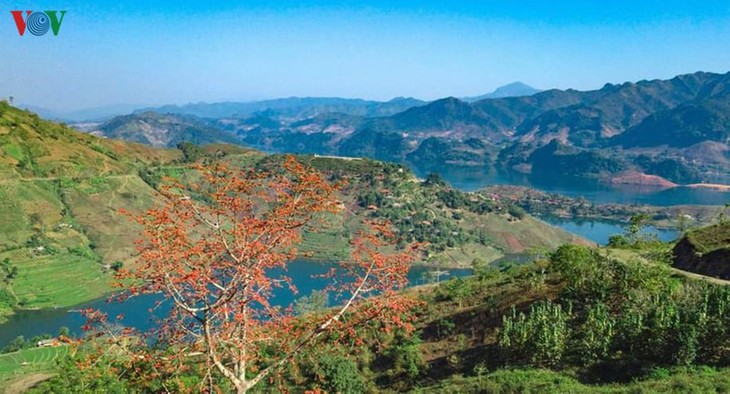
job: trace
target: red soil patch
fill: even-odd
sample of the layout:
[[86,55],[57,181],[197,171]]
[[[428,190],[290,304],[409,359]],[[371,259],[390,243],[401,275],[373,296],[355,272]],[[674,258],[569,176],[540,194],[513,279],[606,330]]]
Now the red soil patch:
[[519,253],[524,252],[525,248],[520,242],[514,234],[508,233],[501,233],[502,237],[504,238],[508,245],[510,250],[515,253]]
[[677,187],[678,185],[664,178],[654,175],[650,175],[635,171],[627,171],[614,176],[607,181],[611,184],[621,184],[634,185],[658,187],[670,188]]

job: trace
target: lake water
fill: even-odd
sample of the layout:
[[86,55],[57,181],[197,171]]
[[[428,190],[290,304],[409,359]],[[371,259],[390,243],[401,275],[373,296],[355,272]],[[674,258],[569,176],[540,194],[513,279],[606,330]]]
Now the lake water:
[[[582,197],[594,203],[614,203],[664,206],[681,205],[723,205],[730,201],[730,192],[725,192],[707,189],[674,188],[670,189],[659,189],[655,187],[622,186],[613,187],[590,180],[565,177],[553,180],[538,180],[523,174],[500,172],[493,168],[462,167],[447,166],[428,169],[415,169],[415,173],[424,178],[429,172],[436,172],[454,187],[466,191],[475,191],[490,185],[507,185],[524,186],[547,192],[560,194],[573,197]],[[541,219],[553,225],[602,245],[606,245],[611,235],[624,233],[623,224],[613,222],[543,217]],[[646,230],[656,235],[662,241],[673,241],[679,236],[678,231],[650,228]]]
[[[122,303],[107,303],[106,298],[97,300],[71,308],[33,311],[20,311],[9,318],[9,322],[0,325],[0,348],[4,347],[11,341],[21,335],[28,339],[34,336],[48,334],[56,335],[61,327],[68,327],[74,335],[82,335],[81,328],[85,322],[84,316],[74,310],[92,308],[107,313],[111,320],[120,314],[124,314],[123,325],[136,328],[140,330],[147,330],[153,327],[150,311],[161,297],[157,295],[147,295],[132,298]],[[299,292],[296,296],[288,289],[278,289],[274,291],[273,305],[288,306],[297,298],[308,295],[327,286],[327,279],[314,277],[326,273],[333,265],[309,261],[298,260],[288,265],[288,275]],[[426,283],[426,275],[436,269],[416,266],[410,270],[408,277],[411,285],[417,285]],[[471,269],[448,269],[449,275],[442,278],[467,276],[471,274]]]
[[[558,218],[547,218],[543,217],[542,220],[550,224],[572,233],[576,234],[601,245],[607,245],[610,236],[617,234],[625,233],[623,225],[617,223],[600,221],[590,221],[570,220]],[[645,234],[655,234],[659,240],[666,242],[671,242],[679,237],[679,233],[675,230],[663,229],[658,229],[650,227],[645,230]]]
[[637,204],[661,206],[686,205],[723,205],[730,201],[730,192],[707,189],[695,189],[682,187],[667,189],[626,185],[611,186],[602,184],[596,181],[576,178],[562,177],[558,179],[536,179],[524,174],[500,172],[493,168],[475,167],[461,167],[448,166],[426,169],[415,169],[417,176],[424,177],[431,172],[439,173],[444,179],[456,188],[467,191],[474,191],[490,185],[512,185],[529,187],[547,192],[556,193],[573,197],[582,197],[594,203],[608,203]]

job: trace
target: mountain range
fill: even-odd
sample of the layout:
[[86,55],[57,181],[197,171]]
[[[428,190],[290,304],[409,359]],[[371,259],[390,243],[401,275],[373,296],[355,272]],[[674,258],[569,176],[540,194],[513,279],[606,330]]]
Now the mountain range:
[[[116,116],[149,112],[183,114],[207,118],[216,118],[236,116],[250,116],[259,112],[271,111],[291,117],[303,117],[326,113],[344,113],[361,116],[388,116],[411,107],[426,104],[426,101],[413,98],[397,97],[386,102],[380,101],[331,97],[291,97],[278,99],[244,102],[233,101],[210,103],[191,103],[183,105],[166,105],[154,107],[135,104],[117,104],[73,110],[55,110],[31,104],[20,104],[19,107],[33,112],[46,119],[73,123],[92,122],[103,122]],[[491,93],[471,98],[464,98],[467,102],[485,98],[494,98],[535,94],[540,91],[520,82],[515,82],[498,88]]]
[[[597,90],[587,91],[553,89],[539,92],[521,83],[508,85],[484,96],[461,99],[450,97],[429,102],[400,98],[385,102],[332,98],[293,98],[251,103],[192,104],[180,107],[166,106],[115,119],[98,126],[96,134],[171,147],[184,138],[196,143],[235,142],[273,151],[359,156],[391,161],[440,165],[492,166],[542,177],[573,176],[597,178],[621,183],[628,180],[622,174],[644,174],[665,178],[673,183],[729,182],[730,150],[727,143],[730,136],[730,86],[730,75],[699,72],[669,79],[608,84]],[[155,143],[149,140],[149,131],[134,125],[147,122],[151,111],[165,115],[168,123],[157,122],[153,128],[158,136]],[[186,133],[181,133],[181,124],[187,124]]]

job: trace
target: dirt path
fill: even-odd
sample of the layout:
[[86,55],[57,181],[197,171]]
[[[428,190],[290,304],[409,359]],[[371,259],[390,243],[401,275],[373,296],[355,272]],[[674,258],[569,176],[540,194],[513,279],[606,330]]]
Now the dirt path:
[[35,373],[31,374],[25,375],[17,379],[12,381],[6,386],[2,392],[4,394],[19,394],[24,392],[31,388],[37,384],[49,379],[55,376],[55,374],[43,373]]
[[730,286],[730,281],[708,276],[703,275],[682,270],[677,268],[671,267],[671,270],[678,274],[688,277],[693,279],[706,281],[714,284],[726,286]]
[[131,176],[126,176],[125,175],[123,184],[118,188],[113,191],[108,203],[108,205],[109,209],[116,213],[116,209],[114,208],[113,203],[116,198],[116,197],[120,190],[122,190],[128,186],[129,180]]
[[[6,183],[17,182],[23,182],[46,181],[57,181],[61,179],[68,179],[68,177],[27,177],[23,178],[16,178],[0,179],[0,184]],[[101,177],[113,179],[127,178],[135,175],[131,174],[122,174],[120,175],[98,175]],[[94,178],[95,177],[88,177],[76,178],[70,177],[73,179],[78,179],[82,180]]]
[[[700,280],[717,285],[730,286],[730,280],[725,280],[717,278],[682,270],[674,267],[667,267],[675,273],[695,280]],[[655,264],[633,251],[616,249],[607,249],[613,257],[616,257],[624,261],[635,259],[644,264]]]

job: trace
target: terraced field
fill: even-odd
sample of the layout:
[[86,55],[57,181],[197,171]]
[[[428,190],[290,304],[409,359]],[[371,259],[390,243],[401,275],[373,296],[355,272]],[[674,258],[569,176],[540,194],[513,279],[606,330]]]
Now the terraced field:
[[299,254],[308,258],[320,261],[338,261],[346,258],[348,247],[348,239],[340,233],[336,231],[321,231],[317,232],[308,232],[304,234],[302,243],[298,247]]
[[323,220],[320,226],[319,224],[316,231],[304,230],[302,243],[298,245],[298,251],[300,255],[313,259],[323,261],[338,261],[347,257],[348,253],[349,239],[348,234],[353,233],[347,229],[348,224],[344,215],[329,215],[329,217]]
[[[49,371],[54,369],[56,360],[69,354],[70,350],[69,346],[59,346],[61,347],[38,348],[27,349],[18,352],[0,355],[0,388],[5,386],[14,379],[33,372],[38,372]],[[4,392],[0,389],[0,393]]]
[[79,304],[92,299],[100,297],[111,289],[109,284],[110,280],[109,276],[103,273],[99,263],[95,260],[67,253],[59,255],[47,256],[36,256],[23,260],[15,260],[19,270],[18,278],[14,279],[12,287],[21,307],[29,309],[44,308],[67,307]]

